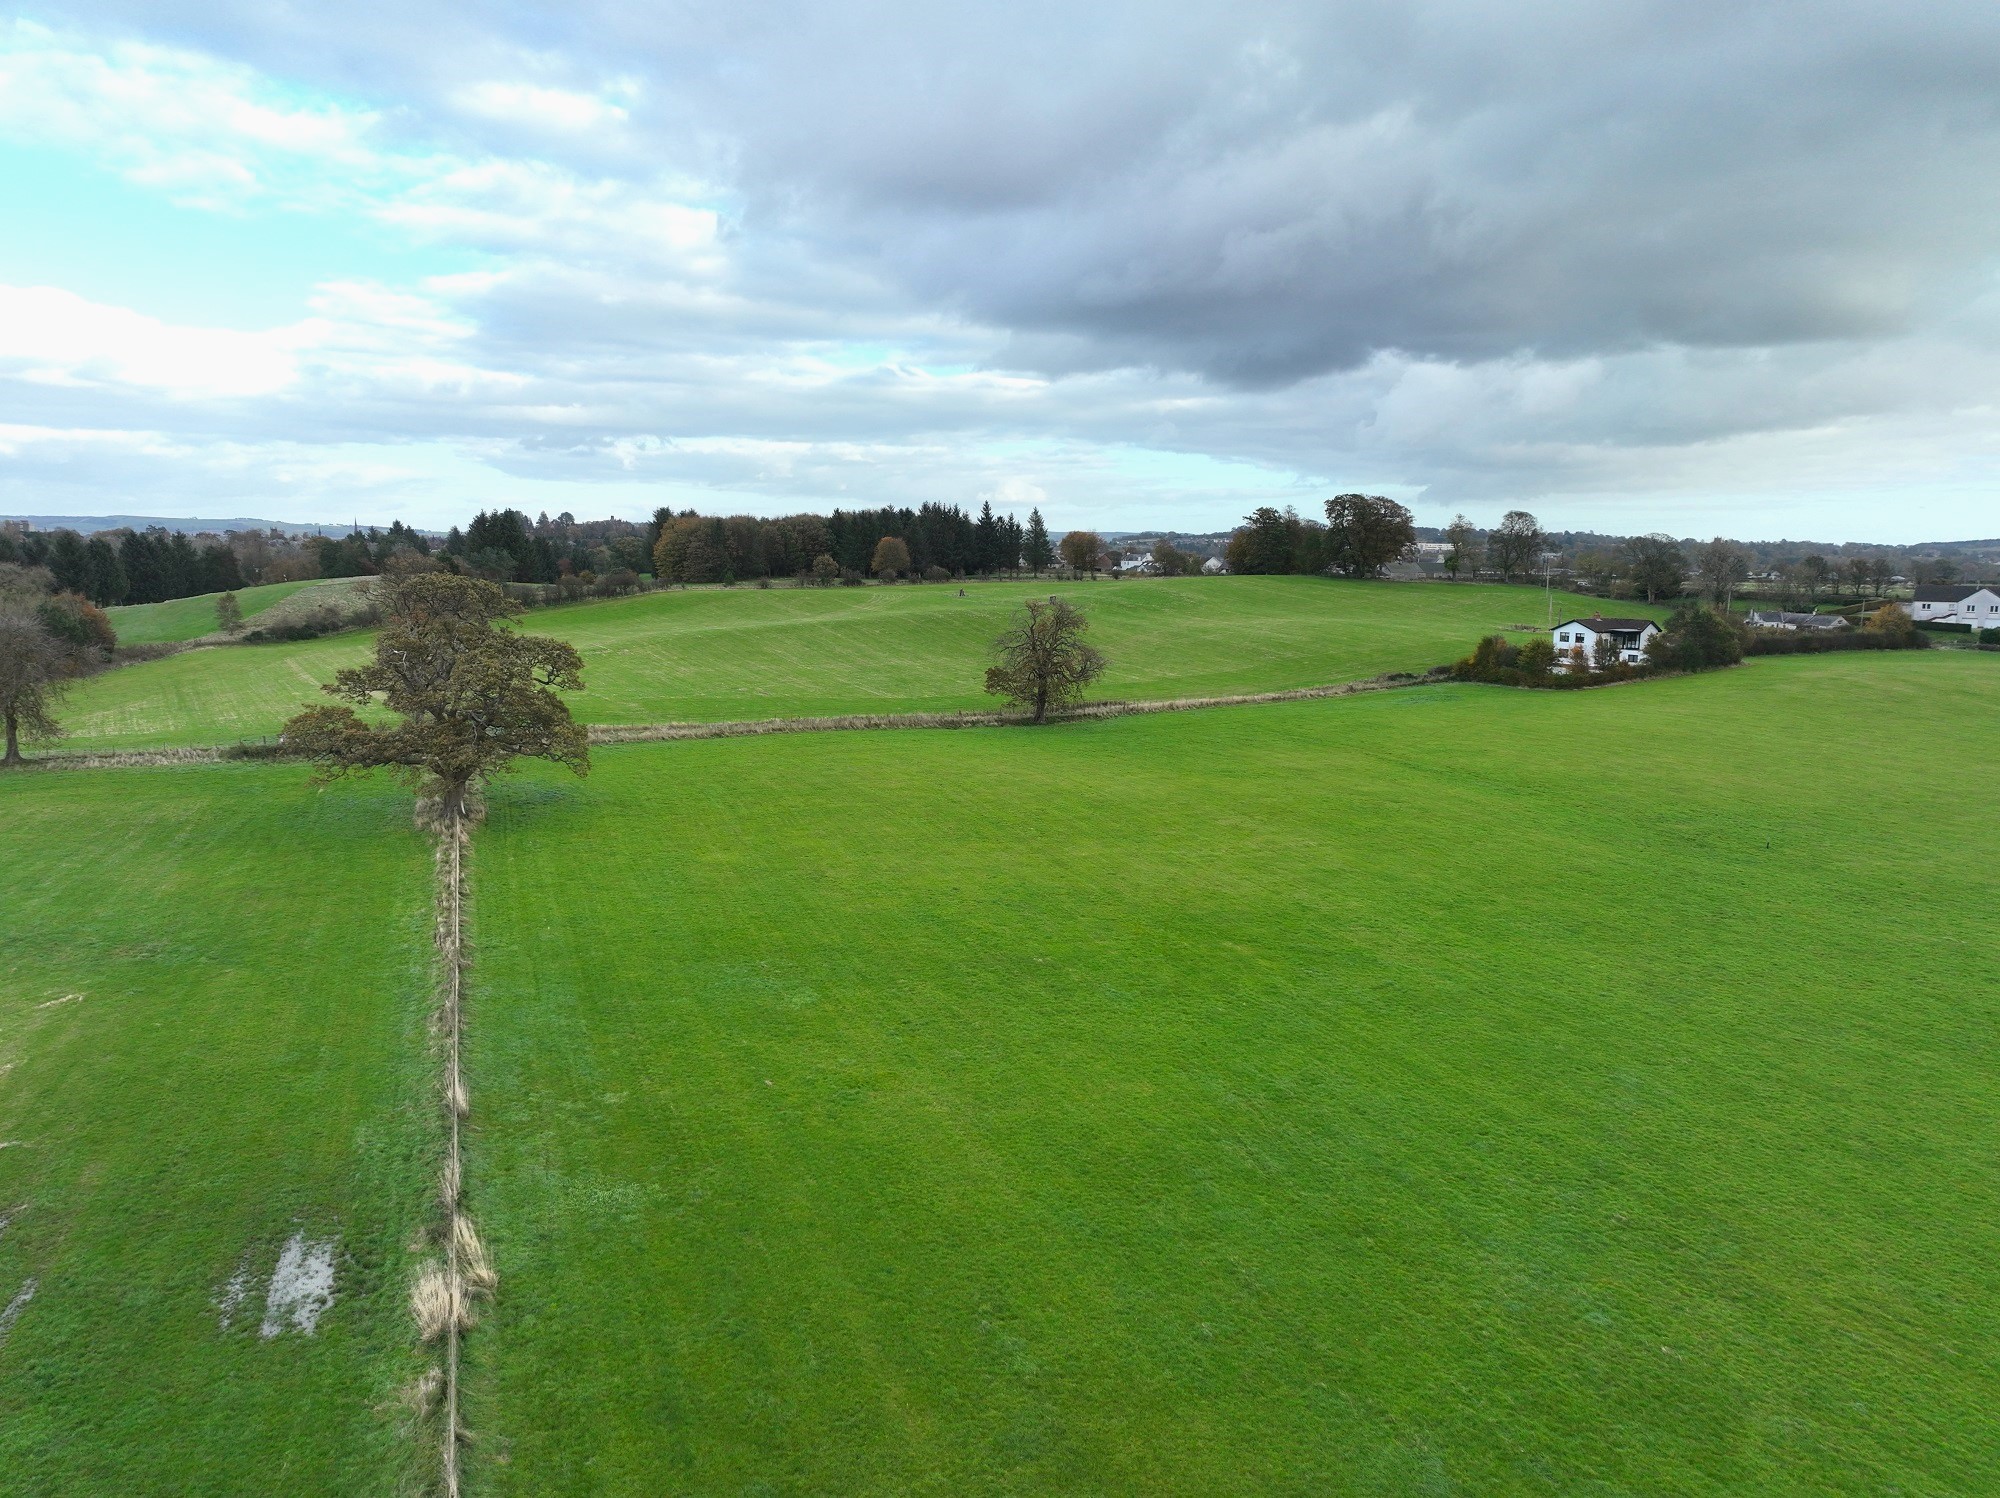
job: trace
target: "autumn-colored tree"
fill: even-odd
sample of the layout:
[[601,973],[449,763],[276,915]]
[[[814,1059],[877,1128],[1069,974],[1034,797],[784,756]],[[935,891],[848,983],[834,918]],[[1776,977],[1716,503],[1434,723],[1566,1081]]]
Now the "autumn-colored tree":
[[885,536],[876,544],[871,563],[871,570],[886,581],[891,581],[910,570],[912,564],[908,547],[902,539],[892,536]]
[[342,670],[324,691],[362,706],[380,699],[400,720],[380,727],[363,721],[349,706],[310,708],[286,723],[281,741],[288,750],[316,761],[321,779],[386,767],[412,780],[452,817],[463,812],[470,786],[505,770],[516,757],[551,759],[580,775],[588,773],[587,737],[557,693],[582,687],[580,656],[567,644],[498,627],[499,620],[523,612],[496,584],[439,572],[380,583],[386,617],[371,665]]
[[1067,566],[1074,572],[1088,572],[1094,577],[1100,566],[1105,547],[1100,537],[1094,532],[1076,530],[1066,534],[1059,544],[1060,555]]
[[1059,711],[1079,700],[1084,688],[1103,674],[1107,664],[1102,654],[1083,640],[1088,624],[1083,615],[1066,601],[1052,596],[1047,603],[1025,602],[1026,618],[1004,632],[994,644],[998,662],[985,672],[985,691],[1006,698],[1010,704],[1031,707],[1035,724],[1044,723],[1051,711]]

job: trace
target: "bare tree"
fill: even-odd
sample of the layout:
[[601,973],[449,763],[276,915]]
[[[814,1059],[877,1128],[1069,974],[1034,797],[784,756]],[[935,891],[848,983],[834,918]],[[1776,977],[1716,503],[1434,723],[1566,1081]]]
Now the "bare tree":
[[1461,512],[1443,532],[1451,548],[1444,560],[1445,569],[1455,581],[1463,572],[1476,578],[1482,561],[1482,548],[1477,530]]
[[1088,626],[1085,617],[1066,601],[1052,596],[1047,603],[1025,602],[1026,619],[1005,631],[994,644],[998,662],[985,673],[985,690],[1016,705],[1032,707],[1034,723],[1044,723],[1052,710],[1059,711],[1080,699],[1083,689],[1102,674],[1107,664],[1101,653],[1082,640]]
[[76,668],[75,652],[49,632],[32,612],[11,607],[0,614],[0,723],[4,723],[4,752],[0,754],[0,767],[17,767],[24,762],[20,747],[22,740],[43,741],[59,737],[61,730],[52,713]]
[[1732,601],[1735,588],[1749,577],[1749,566],[1742,549],[1733,542],[1718,536],[1703,546],[1698,553],[1696,567],[1705,595],[1712,604],[1726,609]]
[[1511,581],[1516,574],[1531,570],[1546,541],[1546,534],[1532,513],[1516,510],[1506,513],[1499,527],[1489,535],[1487,548],[1489,559],[1507,581]]

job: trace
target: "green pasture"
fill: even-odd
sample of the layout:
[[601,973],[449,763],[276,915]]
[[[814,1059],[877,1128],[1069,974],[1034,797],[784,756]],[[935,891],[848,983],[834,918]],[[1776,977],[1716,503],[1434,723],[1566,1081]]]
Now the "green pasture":
[[[420,1367],[405,1309],[412,1232],[423,1220],[439,1147],[425,1027],[429,955],[429,859],[404,795],[385,785],[312,791],[298,773],[251,766],[0,775],[0,1235],[0,1307],[36,1282],[0,1344],[0,1489],[13,1498],[106,1494],[378,1494],[396,1491],[422,1459],[393,1395]],[[287,1315],[263,1338],[269,1279],[293,1234],[312,1244],[334,1239],[335,1299],[309,1336]],[[227,1331],[217,1301],[240,1274],[242,1295]]]
[[[106,611],[122,644],[185,642],[219,631],[216,603],[221,594],[207,594],[155,603],[116,607]],[[319,585],[314,580],[260,585],[236,590],[240,608],[246,622],[292,594]]]
[[[1098,696],[1144,698],[1273,690],[1358,679],[1393,670],[1421,671],[1464,655],[1479,636],[1510,624],[1541,624],[1548,606],[1540,589],[1494,585],[1395,584],[1290,576],[1055,584],[1043,581],[957,585],[818,589],[694,589],[562,606],[528,614],[523,627],[569,640],[584,654],[586,689],[572,700],[582,721],[614,724],[991,707],[980,687],[991,642],[1027,598],[1060,592],[1081,601],[1111,665]],[[64,719],[77,749],[220,743],[273,733],[339,667],[365,658],[371,636],[347,635],[297,644],[230,646],[127,667],[80,683],[70,695]],[[1557,594],[1557,617],[1603,607],[1603,602]]]
[[[2000,1001],[1986,977],[2000,931],[2000,877],[1976,858],[1943,870],[1937,838],[2000,814],[1993,777],[1939,772],[1879,744],[1949,742],[2000,709],[1991,660],[1946,654],[1771,659],[1725,673],[1575,694],[1460,687],[1030,729],[786,736],[603,749],[588,781],[537,771],[500,783],[476,846],[471,1201],[506,1278],[468,1356],[475,1492],[498,1494],[1976,1494],[2000,1471]],[[1421,663],[1510,609],[1342,655],[1339,625],[1265,676],[1210,634],[1186,649],[1201,688]],[[1179,602],[1099,586],[1105,639]]]

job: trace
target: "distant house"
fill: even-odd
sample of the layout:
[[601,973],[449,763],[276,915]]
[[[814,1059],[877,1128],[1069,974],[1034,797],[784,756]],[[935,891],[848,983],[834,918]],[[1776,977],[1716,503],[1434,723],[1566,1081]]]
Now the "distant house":
[[1918,585],[1914,590],[1910,613],[1914,622],[1968,624],[1980,628],[2000,628],[2000,596],[1991,587],[1982,585]]
[[1848,627],[1848,621],[1842,616],[1780,611],[1753,611],[1746,615],[1746,623],[1749,627],[1797,631],[1825,631]]
[[1208,575],[1216,575],[1225,571],[1225,565],[1221,559],[1216,557],[1209,557],[1204,562],[1201,569],[1202,573]]
[[1609,638],[1621,662],[1633,664],[1643,662],[1645,648],[1650,639],[1661,632],[1659,624],[1649,618],[1614,618],[1597,615],[1587,619],[1572,619],[1556,626],[1552,632],[1553,644],[1558,657],[1565,657],[1580,646],[1587,660],[1596,663],[1598,640]]

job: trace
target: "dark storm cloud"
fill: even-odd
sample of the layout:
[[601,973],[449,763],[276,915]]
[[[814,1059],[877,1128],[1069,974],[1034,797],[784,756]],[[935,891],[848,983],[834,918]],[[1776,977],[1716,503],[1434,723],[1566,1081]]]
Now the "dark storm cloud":
[[1380,348],[1464,361],[1529,351],[1561,357],[1673,344],[1738,347],[1898,334],[1990,275],[2000,194],[2000,6],[1398,3],[1337,5],[568,7],[525,23],[518,7],[367,8],[316,39],[270,25],[264,7],[174,7],[184,32],[436,100],[499,66],[575,84],[634,75],[646,84],[629,127],[573,146],[599,163],[671,160],[726,177],[748,232],[787,235],[815,261],[849,264],[915,300],[1017,334],[1003,358],[1054,369],[1144,364],[1266,386],[1360,363]]

